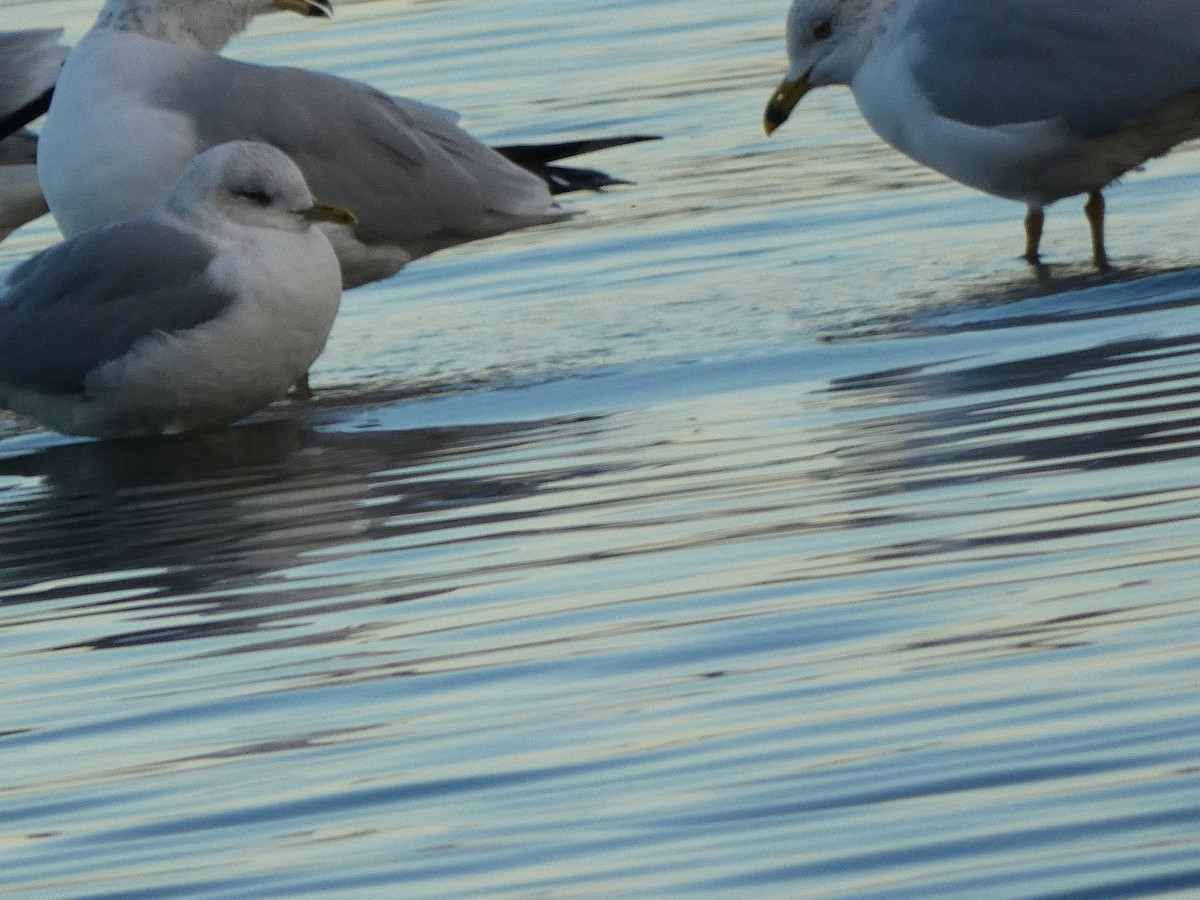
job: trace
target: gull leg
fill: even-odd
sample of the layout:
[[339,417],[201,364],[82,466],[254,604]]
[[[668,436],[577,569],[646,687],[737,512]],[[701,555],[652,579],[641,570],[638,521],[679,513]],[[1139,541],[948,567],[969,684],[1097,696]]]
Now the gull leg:
[[297,399],[306,401],[313,399],[313,393],[310,387],[308,374],[306,371],[297,381],[292,389],[293,393]]
[[1043,207],[1030,205],[1027,208],[1027,214],[1024,221],[1026,237],[1026,245],[1024,257],[1029,264],[1037,267],[1041,266],[1039,248],[1045,217]]
[[1108,271],[1110,267],[1104,244],[1104,235],[1103,230],[1105,207],[1105,202],[1100,190],[1094,190],[1089,192],[1087,201],[1084,206],[1084,213],[1089,224],[1091,236],[1094,262],[1097,269],[1101,271]]

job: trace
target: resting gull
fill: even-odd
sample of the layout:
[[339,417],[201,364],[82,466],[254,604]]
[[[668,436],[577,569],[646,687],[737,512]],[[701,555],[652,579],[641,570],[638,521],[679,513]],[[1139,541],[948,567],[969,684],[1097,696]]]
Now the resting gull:
[[345,207],[315,202],[298,168],[280,150],[262,143],[234,142],[211,148],[188,163],[160,209],[94,230],[50,248],[15,268],[0,286],[0,403],[64,433],[108,438],[173,433],[227,424],[250,414],[283,395],[320,354],[330,332],[341,294],[339,266],[327,239],[314,222],[354,222]]

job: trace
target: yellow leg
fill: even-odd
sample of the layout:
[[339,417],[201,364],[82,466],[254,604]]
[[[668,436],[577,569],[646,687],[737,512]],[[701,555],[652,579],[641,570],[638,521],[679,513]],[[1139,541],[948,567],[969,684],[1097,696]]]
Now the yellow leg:
[[1094,190],[1089,192],[1087,201],[1084,206],[1084,213],[1089,224],[1092,243],[1094,263],[1098,270],[1106,271],[1111,267],[1105,249],[1103,228],[1104,222],[1105,202],[1100,190]]
[[1035,266],[1040,266],[1039,247],[1043,229],[1045,215],[1042,207],[1030,205],[1027,209],[1025,220],[1026,245],[1024,257],[1029,264]]

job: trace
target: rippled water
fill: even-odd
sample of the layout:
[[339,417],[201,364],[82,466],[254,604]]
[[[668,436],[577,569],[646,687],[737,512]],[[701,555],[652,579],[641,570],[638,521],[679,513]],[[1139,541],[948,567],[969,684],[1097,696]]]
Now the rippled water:
[[[579,219],[445,252],[350,296],[314,377],[317,401],[282,403],[243,427],[199,438],[105,444],[70,440],[0,419],[0,894],[55,897],[611,896],[1132,897],[1200,892],[1200,468],[1200,269],[1196,271],[1200,153],[1187,147],[1109,193],[1115,277],[1091,276],[1083,220],[1071,202],[1052,209],[1046,241],[1052,277],[1038,283],[1019,260],[1021,209],[950,185],[878,144],[840,91],[817,92],[771,142],[760,138],[760,110],[782,71],[782,2],[433,2],[341,2],[333,24],[273,16],[230,50],[243,58],[321,67],[462,110],[471,129],[498,142],[650,130],[666,138],[595,159],[639,185],[570,201]],[[97,2],[5,2],[5,28],[68,22],[75,38],[94,15]],[[55,239],[43,221],[0,245],[3,267]]]

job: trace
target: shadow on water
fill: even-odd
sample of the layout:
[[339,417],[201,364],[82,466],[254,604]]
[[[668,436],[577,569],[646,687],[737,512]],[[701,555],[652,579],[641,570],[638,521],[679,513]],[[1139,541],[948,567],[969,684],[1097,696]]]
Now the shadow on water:
[[1087,266],[1055,266],[1039,276],[1023,269],[1018,276],[990,277],[974,282],[969,280],[947,296],[944,286],[916,298],[916,307],[898,315],[882,314],[847,323],[844,329],[824,337],[829,344],[895,336],[930,335],[1098,319],[1174,308],[1185,309],[1200,303],[1200,268],[1167,269],[1131,263],[1102,274]]
[[[109,604],[167,616],[206,612],[201,622],[118,634],[89,643],[95,647],[161,642],[269,629],[299,614],[311,616],[329,606],[329,592],[287,581],[286,571],[314,551],[337,554],[337,547],[440,529],[465,528],[516,513],[489,514],[487,504],[534,493],[549,473],[482,475],[461,464],[475,455],[505,454],[531,442],[554,422],[377,432],[325,433],[291,420],[276,420],[195,436],[112,442],[73,442],[0,461],[0,477],[22,480],[0,503],[0,602],[11,611],[16,605],[66,602],[83,616]],[[374,605],[406,601],[429,592],[384,590],[361,602]]]
[[1191,374],[1200,364],[1200,334],[1159,338],[1133,338],[1043,356],[936,371],[915,367],[832,380],[828,390],[853,396],[854,402],[891,407],[937,399],[938,409],[927,413],[888,416],[849,427],[857,434],[852,449],[841,456],[861,461],[861,473],[905,472],[907,490],[926,472],[952,463],[979,464],[963,476],[973,481],[1060,471],[1099,469],[1194,457],[1200,450],[1200,384]]
[[[957,629],[903,645],[905,653],[947,648],[977,661],[989,646],[1002,653],[1036,653],[1089,645],[1097,628],[1152,622],[1191,607],[1189,587],[1165,588],[1146,572],[1194,566],[1200,556],[1194,537],[1200,517],[1200,477],[1194,467],[1200,441],[1200,333],[1139,335],[1139,314],[1165,310],[1187,322],[1194,299],[1093,312],[1088,297],[1074,299],[1077,321],[1131,314],[1121,337],[1035,355],[1019,340],[1008,350],[1004,336],[992,353],[966,355],[960,360],[923,363],[831,379],[824,391],[851,416],[839,427],[843,440],[826,470],[814,476],[839,486],[848,501],[890,511],[892,524],[908,530],[902,540],[870,550],[871,565],[920,571],[932,580],[939,568],[996,569],[985,584],[999,595],[1039,592],[1059,576],[1075,580],[1081,599],[1089,594],[1089,575],[1113,592],[1112,600],[1071,613],[1031,617],[999,626]],[[1192,292],[1200,272],[1154,279],[1160,299],[1167,296],[1161,284],[1179,281]],[[1032,317],[1023,310],[1014,323],[1025,329]],[[1058,561],[1065,553],[1088,575]],[[1062,319],[1057,313],[1034,319],[1042,324]]]

